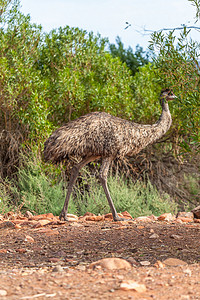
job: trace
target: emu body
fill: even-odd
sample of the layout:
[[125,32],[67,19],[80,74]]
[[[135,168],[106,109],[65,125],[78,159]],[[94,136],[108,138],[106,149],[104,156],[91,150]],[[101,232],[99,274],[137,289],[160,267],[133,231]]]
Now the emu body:
[[168,89],[161,92],[161,99],[162,113],[158,121],[152,125],[145,125],[136,123],[110,115],[104,112],[93,112],[81,117],[66,124],[59,128],[49,137],[44,146],[44,156],[45,160],[55,163],[68,159],[72,156],[82,158],[82,161],[74,167],[68,184],[67,194],[63,209],[60,215],[60,219],[67,220],[67,210],[70,197],[79,172],[81,168],[90,162],[95,160],[101,158],[102,162],[100,172],[100,180],[107,198],[113,217],[115,221],[121,220],[117,214],[107,186],[107,177],[111,161],[117,157],[132,156],[138,153],[148,145],[156,141],[167,132],[171,125],[171,115],[168,106],[168,100],[171,100],[175,98],[174,94]]

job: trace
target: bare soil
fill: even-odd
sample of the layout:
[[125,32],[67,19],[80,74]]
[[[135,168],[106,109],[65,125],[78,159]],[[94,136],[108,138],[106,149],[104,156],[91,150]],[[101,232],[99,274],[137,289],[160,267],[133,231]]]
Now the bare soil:
[[[139,223],[131,222],[118,222],[107,221],[97,222],[85,221],[83,222],[68,222],[58,225],[49,225],[37,228],[25,225],[20,228],[14,227],[4,227],[0,229],[0,289],[1,299],[126,299],[200,299],[200,223],[185,223],[181,224],[162,222]],[[90,263],[106,257],[117,257],[125,259],[132,263],[132,268],[127,270],[108,270],[99,268],[93,269],[89,268]],[[146,286],[146,292],[124,291],[120,289],[120,283],[128,278]],[[158,264],[158,261],[162,262],[168,258],[178,258],[184,263],[177,266],[170,266],[163,264]],[[152,239],[152,233],[157,235]],[[3,296],[3,292],[8,294]],[[145,266],[142,264],[150,264]]]

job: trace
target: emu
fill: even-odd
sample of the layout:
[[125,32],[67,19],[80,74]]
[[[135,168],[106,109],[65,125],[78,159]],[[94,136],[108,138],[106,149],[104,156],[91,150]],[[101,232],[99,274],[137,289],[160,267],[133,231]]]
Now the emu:
[[57,163],[61,161],[75,157],[82,158],[81,162],[77,164],[73,167],[68,185],[67,193],[64,205],[59,218],[67,221],[67,212],[69,200],[76,180],[80,170],[87,164],[100,158],[102,160],[99,177],[110,207],[114,221],[124,220],[119,217],[111,198],[107,184],[107,176],[111,162],[117,157],[131,157],[138,153],[148,145],[153,143],[165,134],[171,126],[172,120],[168,105],[168,101],[177,98],[170,89],[161,90],[160,99],[162,110],[160,118],[154,125],[144,125],[116,117],[104,112],[94,112],[87,114],[69,122],[56,130],[47,140],[44,145],[44,159],[53,163]]

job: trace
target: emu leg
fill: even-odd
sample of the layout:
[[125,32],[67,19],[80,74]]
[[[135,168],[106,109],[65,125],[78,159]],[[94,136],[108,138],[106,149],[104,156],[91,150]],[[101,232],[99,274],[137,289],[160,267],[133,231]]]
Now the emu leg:
[[84,159],[78,164],[73,167],[70,179],[68,185],[67,193],[65,201],[63,208],[59,217],[61,221],[63,219],[67,221],[67,212],[69,201],[73,188],[73,186],[78,176],[80,169],[90,162],[95,160],[99,158],[99,156],[91,156]]
[[112,161],[112,158],[108,157],[103,159],[102,164],[100,171],[100,180],[105,193],[113,216],[113,220],[116,221],[123,221],[127,219],[120,218],[118,215],[111,197],[108,189],[107,182],[107,177],[111,161]]

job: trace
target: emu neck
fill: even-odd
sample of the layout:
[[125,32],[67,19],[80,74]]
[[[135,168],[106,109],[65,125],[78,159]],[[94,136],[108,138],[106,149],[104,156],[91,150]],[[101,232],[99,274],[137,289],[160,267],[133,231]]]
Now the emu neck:
[[162,112],[160,117],[158,121],[155,125],[155,126],[158,130],[158,138],[165,134],[168,130],[170,127],[172,122],[171,115],[169,110],[168,103],[163,99],[161,99]]
[[[158,121],[159,124],[161,121],[165,121],[164,122],[170,119],[171,121],[171,115],[169,109],[168,103],[164,101],[166,100],[162,99],[161,98],[161,103],[162,111],[161,115]],[[170,124],[171,126],[171,123]]]
[[163,99],[161,99],[162,113],[164,112],[168,112],[166,113],[170,114],[168,103],[169,102],[167,102]]

